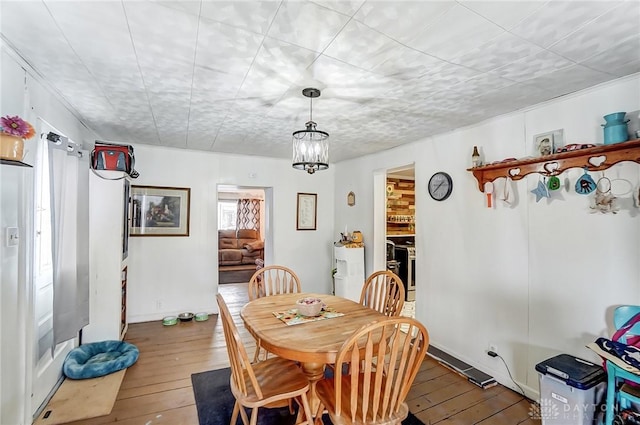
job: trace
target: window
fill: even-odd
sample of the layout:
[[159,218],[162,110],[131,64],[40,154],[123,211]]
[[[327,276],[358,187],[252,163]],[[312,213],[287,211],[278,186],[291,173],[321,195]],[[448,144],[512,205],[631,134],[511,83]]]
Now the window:
[[237,201],[218,201],[218,230],[236,230],[237,210]]

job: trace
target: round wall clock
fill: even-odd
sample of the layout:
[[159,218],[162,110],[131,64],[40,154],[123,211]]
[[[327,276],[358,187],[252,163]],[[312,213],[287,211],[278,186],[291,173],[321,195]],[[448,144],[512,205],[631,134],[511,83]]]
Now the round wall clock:
[[430,179],[428,183],[428,191],[430,195],[434,200],[438,201],[442,201],[448,198],[451,194],[453,188],[453,184],[452,179],[450,175],[444,172],[436,172]]

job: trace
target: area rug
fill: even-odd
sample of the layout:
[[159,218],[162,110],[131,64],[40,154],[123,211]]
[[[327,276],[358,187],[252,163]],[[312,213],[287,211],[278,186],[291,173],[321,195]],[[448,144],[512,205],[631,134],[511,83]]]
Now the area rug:
[[[199,422],[199,425],[229,425],[235,400],[229,386],[230,372],[229,368],[220,369],[193,374],[191,376]],[[290,415],[287,407],[279,409],[271,409],[263,408],[259,409],[258,425],[292,425],[295,421],[295,415]],[[425,425],[410,412],[408,417],[401,423],[404,425]],[[326,414],[323,418],[324,425],[330,425],[331,422]],[[237,423],[241,423],[240,417]]]

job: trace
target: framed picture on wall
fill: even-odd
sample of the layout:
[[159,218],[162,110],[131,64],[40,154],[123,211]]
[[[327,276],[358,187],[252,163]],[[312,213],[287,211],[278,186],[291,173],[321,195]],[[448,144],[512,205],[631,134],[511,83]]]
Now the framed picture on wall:
[[316,230],[317,206],[317,194],[305,193],[297,193],[297,211],[296,230]]
[[186,188],[151,186],[131,186],[131,192],[132,212],[130,232],[130,236],[189,236],[190,194],[190,188]]

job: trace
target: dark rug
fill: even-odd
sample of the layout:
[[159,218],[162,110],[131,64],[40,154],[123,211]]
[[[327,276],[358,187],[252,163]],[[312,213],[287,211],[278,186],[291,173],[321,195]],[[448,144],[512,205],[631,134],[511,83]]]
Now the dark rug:
[[[229,425],[235,400],[229,386],[230,368],[223,369],[215,370],[193,374],[191,376],[197,411],[200,425]],[[290,425],[295,423],[295,415],[290,415],[287,407],[279,409],[260,408],[258,418],[258,425]],[[405,425],[425,425],[410,412],[408,417],[401,423]],[[325,425],[332,424],[327,415],[323,415],[323,421]],[[243,423],[238,416],[238,424]]]
[[249,281],[255,272],[255,268],[248,270],[239,270],[219,271],[219,284],[236,283],[244,283]]

